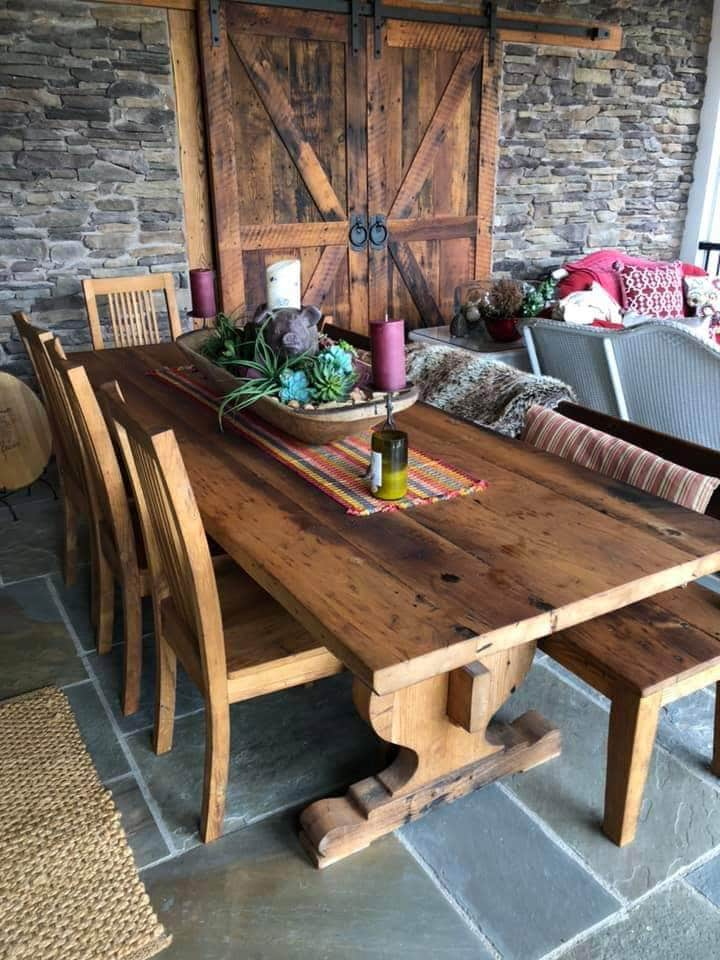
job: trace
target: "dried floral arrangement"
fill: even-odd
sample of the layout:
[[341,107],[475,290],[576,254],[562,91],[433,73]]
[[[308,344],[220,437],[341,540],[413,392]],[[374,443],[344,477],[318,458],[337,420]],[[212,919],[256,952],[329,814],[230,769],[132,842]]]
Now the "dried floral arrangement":
[[481,324],[515,318],[537,316],[554,298],[556,282],[550,277],[537,284],[533,284],[510,279],[501,279],[494,281],[485,291],[478,285],[469,289],[465,302],[458,307],[451,324],[451,332],[453,336],[462,337],[472,333]]

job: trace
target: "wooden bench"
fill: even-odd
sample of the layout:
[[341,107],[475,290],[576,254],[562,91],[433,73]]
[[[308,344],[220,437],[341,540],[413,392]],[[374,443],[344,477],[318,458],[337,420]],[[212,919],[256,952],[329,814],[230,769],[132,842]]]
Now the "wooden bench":
[[[548,655],[611,700],[603,830],[619,847],[631,842],[635,835],[661,707],[720,680],[720,595],[693,583],[581,625],[549,636],[538,644]],[[720,453],[567,402],[556,409],[567,417],[627,441],[685,467],[713,476],[720,476]],[[710,767],[714,775],[720,775],[720,694],[716,699],[713,758]],[[713,496],[705,513],[720,518],[720,488]]]

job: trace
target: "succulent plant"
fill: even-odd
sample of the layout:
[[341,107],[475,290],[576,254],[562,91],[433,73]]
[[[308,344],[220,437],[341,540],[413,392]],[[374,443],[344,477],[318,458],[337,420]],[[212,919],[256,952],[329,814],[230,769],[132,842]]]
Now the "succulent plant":
[[334,360],[339,369],[348,374],[353,374],[353,354],[346,349],[342,342],[341,342],[323,351],[323,356],[331,356]]
[[336,402],[347,400],[351,391],[356,383],[357,377],[352,368],[352,356],[338,347],[334,347],[324,351],[317,356],[309,369],[309,376],[313,400],[319,403]]
[[310,386],[306,374],[301,370],[286,370],[281,373],[279,378],[280,386],[279,398],[281,402],[287,404],[293,401],[303,404],[310,402],[311,398]]

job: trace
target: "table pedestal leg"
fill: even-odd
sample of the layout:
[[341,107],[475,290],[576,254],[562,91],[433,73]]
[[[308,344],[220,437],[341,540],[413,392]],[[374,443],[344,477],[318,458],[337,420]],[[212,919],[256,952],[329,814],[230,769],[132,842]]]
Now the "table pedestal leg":
[[[535,646],[529,645],[481,660],[483,669],[469,729],[448,718],[448,692],[452,674],[441,675],[381,697],[356,680],[352,691],[357,708],[381,738],[400,747],[396,758],[385,771],[352,785],[344,797],[319,800],[306,808],[301,815],[301,840],[317,866],[322,868],[368,846],[373,840],[422,815],[440,802],[450,802],[500,777],[531,768],[560,754],[560,733],[532,710],[510,724],[490,724],[491,718],[523,678],[531,662]],[[456,705],[451,712],[457,717]]]

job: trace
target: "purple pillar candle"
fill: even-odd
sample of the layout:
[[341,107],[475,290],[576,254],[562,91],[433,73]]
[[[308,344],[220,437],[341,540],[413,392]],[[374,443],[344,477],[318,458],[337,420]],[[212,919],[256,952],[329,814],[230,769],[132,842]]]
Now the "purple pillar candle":
[[372,361],[372,373],[373,387],[380,391],[394,392],[404,389],[406,385],[405,350],[405,321],[401,319],[370,322]]
[[204,318],[214,318],[217,313],[215,290],[215,272],[211,269],[192,269],[189,273],[193,316]]

